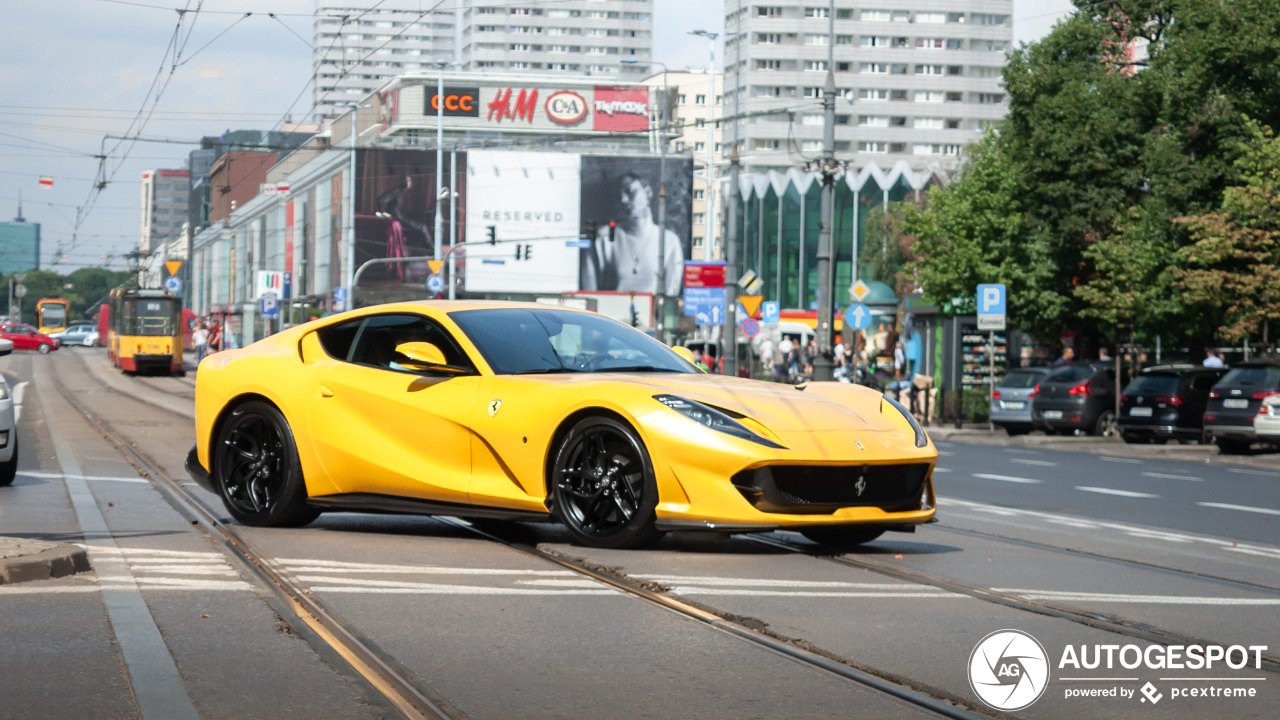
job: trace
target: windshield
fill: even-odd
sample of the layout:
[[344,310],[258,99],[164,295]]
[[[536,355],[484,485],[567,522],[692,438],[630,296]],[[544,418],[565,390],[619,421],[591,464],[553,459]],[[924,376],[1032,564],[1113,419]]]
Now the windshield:
[[1096,373],[1095,369],[1089,366],[1081,365],[1070,365],[1059,367],[1044,378],[1043,382],[1066,383],[1076,383],[1090,378]]
[[1177,375],[1151,374],[1149,375],[1142,375],[1136,378],[1125,387],[1124,394],[1172,395],[1177,393],[1179,379]]
[[1252,367],[1243,367],[1231,369],[1219,382],[1218,386],[1258,386],[1262,388],[1269,389],[1280,386],[1280,367],[1268,366],[1254,366]]
[[40,315],[39,322],[42,327],[53,328],[64,327],[66,319],[66,308],[64,305],[51,303],[40,306]]
[[1017,389],[1030,388],[1034,387],[1039,381],[1045,377],[1045,374],[1041,372],[1013,371],[998,382],[998,387]]
[[166,297],[157,299],[137,299],[126,303],[123,334],[142,336],[170,336],[175,334],[174,302]]
[[668,347],[641,332],[601,315],[555,310],[508,308],[454,312],[449,315],[476,346],[496,374],[523,374],[569,372],[660,372],[697,373],[696,369]]

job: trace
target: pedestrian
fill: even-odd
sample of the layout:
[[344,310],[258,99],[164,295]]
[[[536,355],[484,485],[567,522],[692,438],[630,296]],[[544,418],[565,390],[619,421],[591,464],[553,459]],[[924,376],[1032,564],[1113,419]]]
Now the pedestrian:
[[207,342],[207,348],[210,353],[216,352],[220,350],[221,337],[220,326],[215,320],[210,326]]
[[895,374],[895,378],[902,379],[905,368],[906,361],[905,352],[901,342],[895,344],[893,353]]
[[1073,347],[1066,347],[1063,351],[1062,356],[1053,363],[1054,366],[1059,366],[1073,363],[1075,355]]
[[1224,368],[1225,364],[1218,352],[1212,348],[1206,349],[1206,357],[1202,363],[1205,368]]
[[765,377],[772,377],[776,362],[774,355],[774,346],[771,338],[765,337],[759,347],[759,356],[762,373]]
[[197,365],[203,360],[207,353],[209,336],[209,331],[203,322],[197,321],[196,327],[192,336],[194,348],[196,352],[196,361]]
[[1104,347],[1099,348],[1098,359],[1101,362],[1110,362],[1113,358],[1109,354],[1108,348]]

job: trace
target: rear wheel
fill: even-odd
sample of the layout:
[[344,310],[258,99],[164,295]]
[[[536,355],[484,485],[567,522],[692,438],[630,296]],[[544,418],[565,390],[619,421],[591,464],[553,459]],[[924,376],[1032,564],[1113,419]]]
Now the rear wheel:
[[814,542],[833,550],[851,550],[876,539],[884,533],[884,529],[871,526],[833,526],[810,528],[801,531],[802,535]]
[[609,417],[593,416],[581,420],[570,429],[558,447],[552,471],[552,495],[556,513],[575,539],[585,545],[606,548],[631,548],[644,546],[658,540],[664,533],[656,529],[657,487],[652,465],[646,450],[634,430],[625,424]]
[[296,527],[310,523],[319,515],[319,511],[306,505],[306,489],[291,429],[279,410],[266,402],[250,401],[237,406],[223,423],[213,447],[213,475],[229,513],[239,522],[253,526]]
[[1132,433],[1121,433],[1122,440],[1128,444],[1143,444],[1150,441],[1150,438]]
[[47,354],[51,352],[52,348],[51,344],[45,343],[40,343],[37,348],[37,351],[41,354]]
[[1092,430],[1091,434],[1095,436],[1106,436],[1114,431],[1113,425],[1114,413],[1109,410],[1105,410],[1100,412]]
[[1006,425],[1004,428],[1008,436],[1018,436],[1027,434],[1031,431],[1029,427],[1022,426]]
[[15,478],[19,457],[19,453],[17,429],[16,426],[10,431],[12,437],[13,447],[12,455],[10,460],[0,464],[0,487],[11,485]]

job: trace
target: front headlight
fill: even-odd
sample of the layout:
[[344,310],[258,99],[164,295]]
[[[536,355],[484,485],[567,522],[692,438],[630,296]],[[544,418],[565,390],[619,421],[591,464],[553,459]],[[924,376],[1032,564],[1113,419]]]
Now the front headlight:
[[756,434],[749,429],[724,413],[701,403],[672,395],[656,395],[654,399],[699,424],[714,430],[775,449],[785,449],[780,444]]
[[906,407],[896,400],[885,395],[882,399],[892,405],[909,423],[915,434],[915,447],[925,447],[928,443],[928,438],[926,432],[919,422],[910,412]]
[[5,400],[10,398],[10,393],[9,386],[4,383],[0,383],[0,400]]

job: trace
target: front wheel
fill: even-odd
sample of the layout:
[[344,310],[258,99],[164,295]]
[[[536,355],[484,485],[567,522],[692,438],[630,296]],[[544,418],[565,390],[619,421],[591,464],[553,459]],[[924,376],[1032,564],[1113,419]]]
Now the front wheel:
[[10,460],[0,464],[0,487],[11,485],[15,478],[19,457],[19,453],[17,429],[16,426],[10,431],[12,437],[13,447],[12,455]]
[[212,450],[213,479],[232,518],[246,525],[269,527],[299,527],[311,522],[321,513],[306,505],[306,489],[294,439],[289,425],[277,408],[265,402],[251,401],[237,406],[222,424]]
[[800,533],[810,540],[829,549],[839,551],[851,550],[880,537],[886,530],[872,526],[830,526],[804,529]]
[[1111,410],[1106,410],[1099,413],[1091,434],[1098,437],[1107,436],[1114,431],[1113,424],[1115,415]]
[[52,349],[51,345],[47,343],[40,343],[37,348],[37,351],[41,354],[49,354]]
[[648,453],[634,430],[625,424],[609,417],[593,416],[581,420],[570,429],[557,449],[551,477],[552,495],[555,511],[575,540],[587,546],[606,548],[634,548],[650,544],[665,534],[656,528],[655,510],[658,500],[656,480]]

